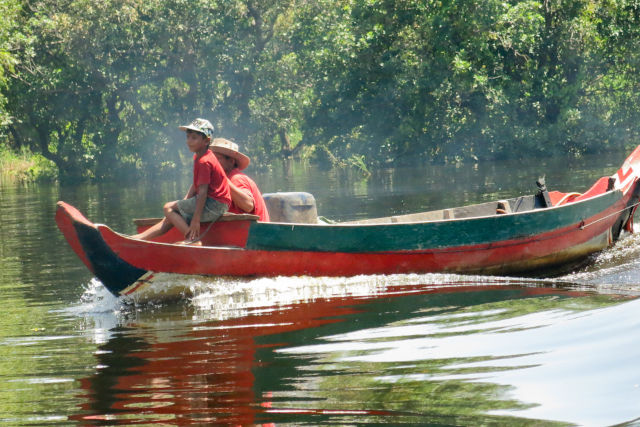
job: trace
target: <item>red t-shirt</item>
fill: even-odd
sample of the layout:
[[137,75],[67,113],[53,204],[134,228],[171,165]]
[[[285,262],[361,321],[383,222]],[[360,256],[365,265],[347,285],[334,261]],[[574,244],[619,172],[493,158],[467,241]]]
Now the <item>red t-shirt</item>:
[[243,212],[233,201],[228,212],[237,213],[248,213],[258,215],[260,221],[267,222],[271,221],[263,198],[259,189],[253,180],[236,168],[231,171],[228,176],[232,183],[245,192],[248,191],[251,195],[254,201],[254,209],[250,212]]
[[224,170],[211,150],[208,150],[203,156],[198,159],[196,154],[194,157],[193,182],[196,188],[200,185],[204,184],[208,184],[208,197],[231,206],[231,194]]

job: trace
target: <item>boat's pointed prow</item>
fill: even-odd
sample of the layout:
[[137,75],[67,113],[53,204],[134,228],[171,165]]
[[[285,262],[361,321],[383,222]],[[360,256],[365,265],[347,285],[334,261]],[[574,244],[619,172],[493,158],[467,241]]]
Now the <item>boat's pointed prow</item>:
[[95,273],[91,264],[87,258],[84,250],[79,240],[74,224],[77,223],[82,223],[90,227],[96,227],[74,207],[62,201],[58,201],[57,204],[56,215],[55,219],[59,229],[60,229],[70,246],[91,272]]
[[96,225],[91,222],[74,207],[60,200],[57,204],[56,219],[57,225],[74,251],[90,270],[113,294],[118,295],[148,271],[133,266],[121,259],[106,243]]

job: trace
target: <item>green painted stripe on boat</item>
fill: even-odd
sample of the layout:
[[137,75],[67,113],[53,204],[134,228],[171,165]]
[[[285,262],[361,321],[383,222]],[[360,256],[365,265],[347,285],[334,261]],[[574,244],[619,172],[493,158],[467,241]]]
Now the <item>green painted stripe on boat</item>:
[[247,245],[247,249],[268,250],[292,250],[342,252],[375,252],[420,250],[486,244],[533,236],[566,227],[584,220],[605,210],[622,198],[621,191],[612,191],[583,201],[556,208],[541,209],[514,214],[431,222],[364,225],[316,224],[255,223],[251,225]]

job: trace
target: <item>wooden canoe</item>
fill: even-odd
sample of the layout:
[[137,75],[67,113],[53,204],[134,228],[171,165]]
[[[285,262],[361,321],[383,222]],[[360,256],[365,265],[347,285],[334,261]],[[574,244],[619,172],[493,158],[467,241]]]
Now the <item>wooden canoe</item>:
[[[349,276],[367,274],[425,273],[438,272],[473,274],[550,276],[583,261],[590,255],[613,245],[624,229],[632,232],[633,216],[640,199],[640,145],[613,176],[600,178],[583,194],[552,191],[493,202],[435,211],[342,223],[304,223],[260,222],[253,216],[228,214],[224,219],[213,224],[202,240],[204,246],[191,246],[172,243],[183,238],[175,233],[168,233],[156,241],[141,241],[116,232],[105,225],[92,223],[75,208],[64,202],[58,202],[56,221],[71,247],[94,275],[115,295],[133,295],[152,285],[156,273],[228,276]],[[139,229],[149,226],[153,220],[138,222]]]

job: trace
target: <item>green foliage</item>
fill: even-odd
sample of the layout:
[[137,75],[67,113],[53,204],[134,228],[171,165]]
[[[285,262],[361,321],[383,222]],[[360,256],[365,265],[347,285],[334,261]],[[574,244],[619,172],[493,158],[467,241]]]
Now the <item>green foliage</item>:
[[[0,0],[0,89],[6,88],[8,77],[14,70],[16,63],[13,51],[14,47],[14,35],[16,18],[19,11],[20,3],[18,0]],[[7,99],[4,93],[0,92],[0,137],[4,134],[4,130],[10,121],[10,117],[6,110]]]
[[54,164],[46,159],[42,155],[32,153],[28,148],[22,147],[17,153],[0,144],[0,181],[24,182],[43,181],[52,181],[57,179],[57,169]]
[[48,1],[0,0],[0,104],[0,124],[11,147],[28,147],[58,165],[62,179],[104,178],[156,173],[182,167],[190,159],[177,126],[199,116],[211,119],[218,134],[237,141],[259,166],[281,156],[298,155],[354,167],[366,173],[373,165],[392,161],[473,161],[477,159],[520,158],[566,153],[596,152],[633,143],[639,134],[640,7],[632,0],[467,1],[377,0],[263,0],[143,0],[70,0]]

